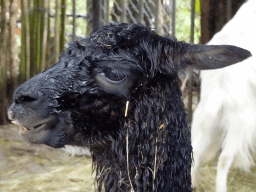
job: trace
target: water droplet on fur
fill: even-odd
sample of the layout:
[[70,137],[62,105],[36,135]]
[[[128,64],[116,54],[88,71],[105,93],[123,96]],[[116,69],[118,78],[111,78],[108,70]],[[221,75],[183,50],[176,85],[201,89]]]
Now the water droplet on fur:
[[212,60],[213,58],[210,54],[208,57],[209,60]]

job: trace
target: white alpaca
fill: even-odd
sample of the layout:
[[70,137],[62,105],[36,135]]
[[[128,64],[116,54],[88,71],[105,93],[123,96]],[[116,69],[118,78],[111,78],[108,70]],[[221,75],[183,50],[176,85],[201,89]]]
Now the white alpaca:
[[192,184],[195,189],[198,189],[198,170],[202,162],[206,162],[214,158],[219,151],[221,150],[217,165],[216,192],[223,192],[227,191],[226,181],[229,169],[231,165],[235,166],[247,171],[254,165],[253,154],[256,150],[256,0],[250,0],[242,5],[232,20],[227,23],[221,31],[216,34],[208,44],[229,44],[239,46],[250,50],[253,56],[236,65],[221,69],[205,71],[201,71],[201,99],[193,115],[192,130],[192,141],[194,162],[192,166]]

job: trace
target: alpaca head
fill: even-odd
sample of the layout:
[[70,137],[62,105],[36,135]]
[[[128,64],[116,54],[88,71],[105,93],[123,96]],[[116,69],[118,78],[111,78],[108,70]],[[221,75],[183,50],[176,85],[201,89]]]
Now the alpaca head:
[[[160,36],[146,27],[139,24],[119,24],[121,25],[106,26],[82,41],[70,43],[67,49],[61,56],[59,62],[21,85],[14,93],[14,102],[8,110],[9,119],[21,127],[20,133],[28,142],[48,145],[54,147],[61,147],[68,145],[88,146],[95,149],[106,146],[121,137],[121,131],[127,119],[131,120],[130,125],[139,120],[138,107],[146,94],[151,96],[153,100],[148,100],[148,105],[154,105],[154,98],[157,94],[150,90],[152,86],[162,86],[161,81],[167,82],[171,86],[165,88],[173,92],[177,92],[178,88],[177,72],[181,69],[188,67],[192,67],[200,69],[214,69],[227,66],[245,59],[251,55],[248,51],[234,46],[219,46],[193,45]],[[149,124],[141,122],[138,127],[145,130]],[[166,97],[180,97],[180,94],[170,94]],[[158,102],[159,108],[164,104]],[[179,110],[186,112],[181,106]],[[125,105],[129,100],[129,106]],[[164,125],[159,127],[163,129]]]

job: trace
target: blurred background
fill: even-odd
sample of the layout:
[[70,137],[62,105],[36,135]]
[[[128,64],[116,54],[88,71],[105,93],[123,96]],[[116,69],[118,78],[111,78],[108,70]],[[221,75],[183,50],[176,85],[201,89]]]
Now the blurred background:
[[[166,36],[174,36],[179,40],[191,43],[207,43],[212,37],[217,32],[231,19],[245,0],[118,0],[19,0],[0,0],[0,126],[0,179],[0,191],[93,191],[93,178],[90,158],[83,158],[65,153],[61,151],[42,146],[30,146],[22,141],[18,134],[18,129],[8,121],[6,112],[12,101],[12,94],[18,85],[57,62],[67,43],[85,37],[103,25],[126,22],[133,23],[141,23],[148,26],[160,34]],[[198,103],[200,85],[199,72],[194,70],[181,73],[183,97],[188,109],[189,118],[191,118],[194,107]],[[241,176],[243,183],[246,177],[250,181],[251,175],[244,176],[239,172],[235,172],[235,177]],[[214,178],[212,183],[205,183],[210,192],[214,185]],[[204,177],[212,177],[210,173],[215,171],[208,169]]]
[[239,7],[246,0],[194,0],[190,1],[186,0],[112,0],[49,0],[1,0],[0,8],[1,13],[0,18],[0,67],[1,71],[0,76],[0,124],[7,124],[6,110],[11,102],[13,92],[18,85],[57,62],[61,52],[65,50],[65,45],[72,40],[77,40],[86,36],[103,25],[123,22],[136,23],[141,23],[150,27],[160,34],[167,36],[175,36],[177,39],[192,43],[207,43],[215,33],[220,30],[225,23],[234,15]]

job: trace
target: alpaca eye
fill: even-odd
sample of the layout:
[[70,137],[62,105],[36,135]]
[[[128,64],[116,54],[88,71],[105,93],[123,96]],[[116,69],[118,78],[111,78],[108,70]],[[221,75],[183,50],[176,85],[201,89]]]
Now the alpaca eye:
[[37,100],[34,98],[29,96],[25,96],[23,95],[19,97],[17,97],[19,98],[15,100],[16,105],[17,104],[25,102],[31,102]]
[[111,70],[105,70],[104,73],[107,78],[112,81],[116,81],[114,82],[124,80],[127,76],[124,74],[117,72],[119,71]]

